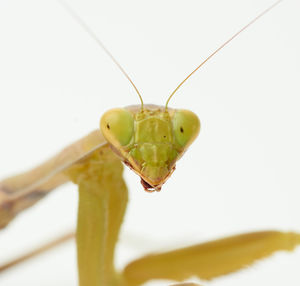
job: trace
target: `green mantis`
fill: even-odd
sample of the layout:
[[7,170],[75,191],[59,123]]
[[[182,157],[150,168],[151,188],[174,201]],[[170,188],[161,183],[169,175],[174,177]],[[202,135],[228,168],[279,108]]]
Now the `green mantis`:
[[[76,174],[77,170],[72,170],[73,173],[71,175],[74,179],[72,180],[76,181]],[[125,203],[126,199],[125,197],[123,201],[124,201]],[[105,263],[105,265],[109,265],[109,263]],[[123,194],[124,195],[126,195],[124,191]],[[122,211],[122,208],[120,208],[120,211]],[[81,167],[78,168],[85,168],[81,166]],[[112,240],[114,239],[110,240],[110,241],[114,241]],[[121,188],[116,188],[118,189],[122,188],[120,187]],[[83,192],[84,194],[86,193],[84,192]],[[115,167],[114,170],[116,169]],[[95,265],[94,263],[93,265]],[[84,283],[83,281],[82,283]],[[105,124],[104,125],[105,127]]]

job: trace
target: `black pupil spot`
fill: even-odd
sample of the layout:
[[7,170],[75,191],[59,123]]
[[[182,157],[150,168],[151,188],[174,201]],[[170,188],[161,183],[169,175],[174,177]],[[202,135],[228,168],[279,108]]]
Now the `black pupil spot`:
[[109,130],[110,128],[110,126],[107,122],[107,125],[106,125]]
[[166,135],[162,136],[165,138],[166,138]]
[[180,132],[183,133],[184,131],[182,127],[180,127]]

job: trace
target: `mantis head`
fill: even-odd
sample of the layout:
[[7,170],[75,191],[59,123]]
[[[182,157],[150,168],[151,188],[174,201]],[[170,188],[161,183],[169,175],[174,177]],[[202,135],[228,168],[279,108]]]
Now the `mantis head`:
[[174,110],[168,109],[168,104],[172,97],[183,84],[210,59],[241,33],[283,0],[278,0],[272,5],[257,16],[222,44],[203,61],[190,73],[186,76],[170,95],[167,100],[165,107],[153,106],[154,105],[144,106],[142,96],[130,77],[123,68],[93,32],[77,14],[68,6],[63,4],[73,17],[82,27],[97,43],[116,65],[128,80],[136,92],[141,102],[141,106],[134,106],[121,109],[113,109],[105,113],[101,120],[100,126],[103,134],[116,154],[120,156],[123,161],[137,173],[140,175],[145,190],[152,191],[154,190],[159,191],[166,180],[174,170],[176,161],[182,156],[184,152],[197,136],[200,129],[200,123],[198,117],[192,112],[185,110]]
[[153,105],[146,105],[142,110],[140,106],[132,106],[124,108],[118,108],[107,111],[101,118],[100,127],[103,134],[115,153],[132,169],[141,177],[142,184],[145,190],[150,191],[159,191],[164,183],[175,169],[176,162],[183,154],[190,144],[194,141],[198,134],[200,129],[200,122],[197,116],[193,112],[186,110],[175,110]]

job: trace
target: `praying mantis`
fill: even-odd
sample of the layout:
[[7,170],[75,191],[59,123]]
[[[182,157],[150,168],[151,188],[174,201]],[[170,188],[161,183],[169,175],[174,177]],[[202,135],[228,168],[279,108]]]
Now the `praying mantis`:
[[[198,188],[197,183],[198,185],[198,180],[197,178],[195,185],[196,183],[196,188]],[[187,188],[186,185],[182,185],[184,186],[181,188],[186,189]],[[151,213],[152,219],[155,214],[152,213],[154,212]],[[185,196],[185,194],[181,194],[181,196]],[[162,194],[163,197],[163,193],[160,194],[161,195]],[[149,200],[147,196],[148,202]],[[168,207],[172,207],[170,206],[168,205]],[[257,221],[254,222],[257,223]],[[202,226],[202,221],[201,224]],[[221,286],[221,281],[220,284]],[[198,192],[198,189],[197,190]]]

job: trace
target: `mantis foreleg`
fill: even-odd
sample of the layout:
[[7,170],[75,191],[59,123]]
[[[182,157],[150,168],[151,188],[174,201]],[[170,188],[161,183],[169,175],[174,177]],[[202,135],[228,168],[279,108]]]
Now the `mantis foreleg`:
[[33,169],[29,171],[7,178],[0,182],[0,229],[5,227],[17,214],[36,203],[51,191],[69,180],[68,176],[62,172],[83,158],[88,158],[91,153],[107,143],[99,130],[95,130],[86,136],[75,142],[50,159]]
[[77,243],[79,278],[79,286],[103,286],[108,285],[113,286],[119,284],[118,277],[114,267],[114,251],[127,203],[128,197],[127,189],[122,176],[123,167],[119,159],[112,152],[108,146],[104,146],[87,160],[70,168],[67,173],[71,178],[79,187],[79,203],[77,233]]

